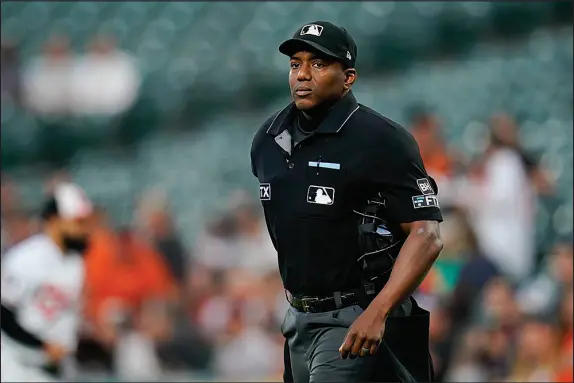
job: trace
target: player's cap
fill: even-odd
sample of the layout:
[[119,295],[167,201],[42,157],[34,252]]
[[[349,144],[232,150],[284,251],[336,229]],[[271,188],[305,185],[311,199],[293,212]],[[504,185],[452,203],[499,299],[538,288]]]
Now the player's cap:
[[55,215],[63,219],[70,220],[87,217],[92,214],[94,208],[92,203],[88,198],[83,189],[76,185],[71,183],[63,183],[55,186],[53,193],[45,204],[42,211],[42,218],[47,219]]
[[299,28],[295,33],[292,38],[282,43],[279,47],[279,51],[287,56],[291,56],[303,50],[309,50],[316,51],[342,62],[347,67],[354,68],[357,54],[357,47],[355,41],[348,32],[344,28],[325,21],[316,21],[307,24]]

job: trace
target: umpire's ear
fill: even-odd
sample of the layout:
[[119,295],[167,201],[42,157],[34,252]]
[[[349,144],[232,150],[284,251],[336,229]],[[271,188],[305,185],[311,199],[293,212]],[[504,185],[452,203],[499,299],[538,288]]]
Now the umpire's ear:
[[353,68],[349,68],[344,70],[345,80],[345,82],[344,86],[345,90],[349,90],[352,86],[356,80],[357,76],[357,71]]

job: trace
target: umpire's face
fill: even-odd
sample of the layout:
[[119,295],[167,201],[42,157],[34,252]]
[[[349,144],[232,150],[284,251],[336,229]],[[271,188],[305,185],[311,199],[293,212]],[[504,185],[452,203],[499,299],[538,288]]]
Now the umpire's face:
[[330,104],[337,101],[343,97],[350,89],[355,80],[355,73],[354,69],[345,69],[342,63],[325,56],[320,56],[315,53],[307,51],[301,51],[294,54],[290,57],[290,68],[289,81],[292,97],[298,110],[309,112],[318,107],[325,104]]

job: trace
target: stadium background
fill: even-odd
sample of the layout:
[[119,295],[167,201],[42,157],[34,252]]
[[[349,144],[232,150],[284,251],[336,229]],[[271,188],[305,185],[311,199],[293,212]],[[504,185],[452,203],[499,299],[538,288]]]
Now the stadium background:
[[[445,219],[442,229],[447,248],[417,293],[424,307],[432,310],[431,341],[438,375],[442,381],[572,381],[572,5],[569,1],[517,3],[279,2],[2,2],[1,106],[2,162],[2,251],[39,229],[35,213],[44,193],[58,180],[71,179],[83,186],[98,205],[95,236],[88,258],[86,312],[78,354],[70,363],[70,375],[79,380],[279,380],[282,369],[282,339],[278,330],[285,307],[274,255],[259,215],[256,180],[250,175],[249,152],[252,135],[267,116],[288,102],[287,60],[276,51],[279,43],[305,22],[324,19],[344,25],[357,40],[359,81],[354,91],[359,101],[410,128],[419,142],[428,170],[439,182]],[[517,248],[510,264],[491,248],[494,242]],[[500,151],[512,152],[521,163],[494,163]],[[505,167],[507,180],[490,178],[488,169]],[[491,130],[506,149],[491,146]],[[535,260],[532,270],[516,271],[531,258]]]

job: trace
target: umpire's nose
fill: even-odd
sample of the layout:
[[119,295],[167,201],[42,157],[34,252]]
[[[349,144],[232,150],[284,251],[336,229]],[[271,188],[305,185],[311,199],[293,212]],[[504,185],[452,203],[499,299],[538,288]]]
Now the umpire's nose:
[[302,63],[298,69],[297,78],[298,82],[304,82],[309,81],[312,79],[311,72],[311,66],[308,64]]

